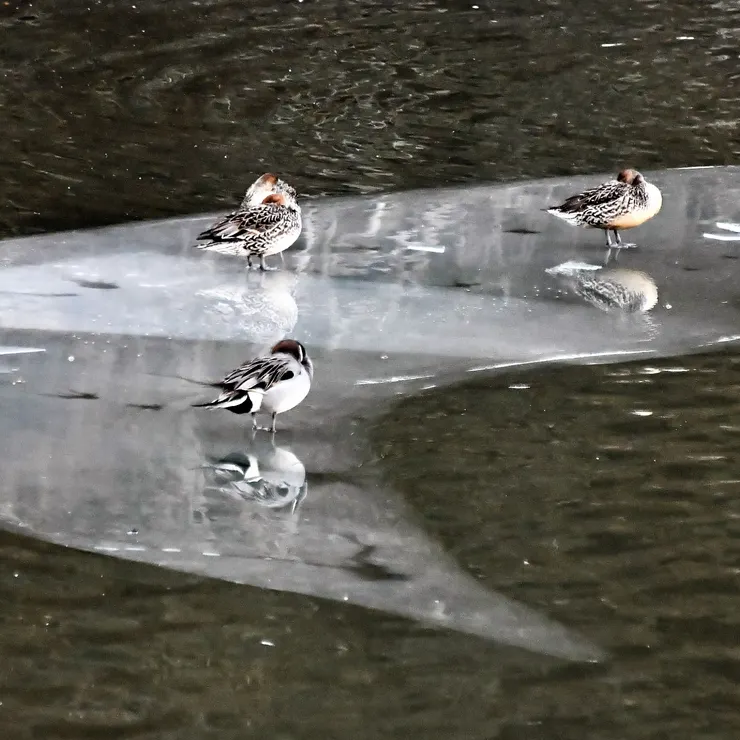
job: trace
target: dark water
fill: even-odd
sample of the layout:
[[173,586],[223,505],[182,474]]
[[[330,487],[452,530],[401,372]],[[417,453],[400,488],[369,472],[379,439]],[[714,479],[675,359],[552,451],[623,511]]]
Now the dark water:
[[45,230],[228,208],[255,173],[270,168],[286,174],[306,194],[357,193],[462,182],[610,171],[626,162],[647,169],[687,165],[735,163],[739,149],[734,90],[738,84],[737,49],[740,10],[730,2],[640,1],[613,4],[532,0],[448,4],[431,0],[391,5],[380,0],[279,2],[273,0],[180,2],[91,0],[16,2],[0,4],[0,125],[0,170],[3,187],[0,228],[6,232]]
[[[377,429],[377,440],[394,482],[425,515],[428,524],[460,560],[484,582],[539,607],[596,637],[612,652],[613,664],[604,669],[528,672],[506,679],[498,703],[502,737],[731,737],[740,723],[735,706],[740,665],[737,653],[738,620],[736,610],[740,562],[737,448],[738,357],[726,354],[682,360],[517,374],[472,384],[449,394],[430,394],[405,402]],[[419,420],[416,433],[408,435],[409,418]]]
[[[717,355],[657,363],[518,373],[404,401],[373,428],[373,451],[428,528],[479,581],[580,631],[611,652],[601,665],[570,665],[492,647],[475,638],[424,628],[406,620],[325,601],[201,579],[2,535],[0,725],[16,738],[316,737],[585,738],[736,737],[738,730],[738,586],[737,357]],[[257,171],[277,169],[308,195],[358,193],[463,182],[612,170],[624,162],[647,168],[734,162],[739,149],[736,112],[738,9],[732,3],[644,2],[621,4],[542,2],[448,4],[425,1],[392,8],[382,2],[14,3],[0,6],[1,231],[8,235],[227,208]]]

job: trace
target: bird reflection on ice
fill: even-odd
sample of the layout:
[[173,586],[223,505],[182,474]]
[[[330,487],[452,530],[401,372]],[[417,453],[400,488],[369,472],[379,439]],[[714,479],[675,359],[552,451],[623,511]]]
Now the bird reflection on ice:
[[275,446],[270,438],[256,436],[253,444],[245,451],[233,452],[219,459],[210,460],[204,467],[206,480],[205,493],[218,494],[252,503],[275,511],[295,513],[307,494],[306,472],[303,463],[288,449]]
[[627,313],[646,313],[658,304],[658,288],[653,278],[644,272],[635,269],[606,267],[600,268],[584,263],[564,263],[545,270],[549,274],[555,276],[566,288],[593,306],[606,312],[615,311]]

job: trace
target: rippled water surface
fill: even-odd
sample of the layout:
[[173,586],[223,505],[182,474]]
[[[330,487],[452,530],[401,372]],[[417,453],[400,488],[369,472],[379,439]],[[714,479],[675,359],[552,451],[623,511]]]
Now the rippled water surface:
[[736,89],[740,11],[733,2],[636,1],[625,4],[528,0],[451,4],[432,0],[391,5],[378,1],[310,0],[299,2],[203,0],[199,2],[39,1],[19,4],[13,0],[1,7],[0,161],[3,186],[0,223],[6,231],[68,227],[229,207],[255,171],[277,168],[308,194],[366,192],[456,182],[609,171],[627,161],[643,168],[735,162],[738,151]]
[[[730,737],[740,726],[735,700],[740,665],[737,653],[737,604],[740,567],[737,440],[738,357],[722,354],[679,361],[525,373],[478,382],[445,395],[432,392],[403,403],[375,432],[395,483],[425,514],[427,521],[461,562],[488,583],[583,629],[611,651],[613,662],[607,669],[524,671],[504,681],[498,698],[502,737]],[[416,432],[408,434],[408,418],[417,420]]]
[[[417,520],[479,583],[565,625],[609,651],[601,663],[568,663],[338,602],[211,580],[65,549],[11,534],[0,535],[0,652],[0,725],[12,738],[310,738],[356,737],[550,739],[730,738],[740,733],[738,623],[739,588],[738,357],[728,353],[628,365],[547,369],[494,376],[401,400],[373,425],[365,457],[409,503]],[[5,236],[228,208],[258,171],[276,169],[308,196],[367,193],[446,184],[610,171],[626,162],[644,169],[736,162],[739,11],[735,3],[547,1],[444,3],[210,1],[192,2],[10,2],[0,5],[0,233]]]

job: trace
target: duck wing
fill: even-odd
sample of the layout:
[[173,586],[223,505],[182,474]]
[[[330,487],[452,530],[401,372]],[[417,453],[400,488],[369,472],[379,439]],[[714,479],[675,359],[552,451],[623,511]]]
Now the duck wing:
[[561,205],[552,207],[555,209],[567,213],[580,211],[588,207],[601,206],[617,201],[626,195],[629,190],[630,186],[625,183],[614,180],[605,183],[572,196],[565,200]]
[[197,240],[222,241],[239,241],[246,240],[263,235],[285,219],[288,208],[268,204],[237,210],[197,236]]
[[270,356],[259,358],[249,361],[227,375],[217,387],[221,388],[221,392],[215,400],[209,402],[192,404],[196,407],[219,408],[227,408],[236,413],[256,413],[260,409],[265,393],[279,382],[294,377],[295,373],[289,357]]
[[292,358],[273,355],[267,357],[256,358],[244,364],[227,375],[222,382],[222,389],[243,391],[253,389],[258,389],[265,392],[281,381],[291,379],[295,374]]

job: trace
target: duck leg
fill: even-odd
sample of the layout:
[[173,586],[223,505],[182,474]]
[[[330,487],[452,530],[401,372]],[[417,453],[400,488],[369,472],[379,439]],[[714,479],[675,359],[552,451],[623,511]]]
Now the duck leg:
[[269,432],[274,435],[276,432],[276,420],[277,414],[273,412],[271,422],[271,427],[258,427],[256,428],[262,431]]
[[622,243],[620,235],[617,229],[613,229],[616,239],[616,249],[622,249],[635,248],[638,246],[634,243]]
[[265,260],[265,255],[260,255],[260,269],[263,271],[273,271],[277,269],[277,268],[268,267]]

